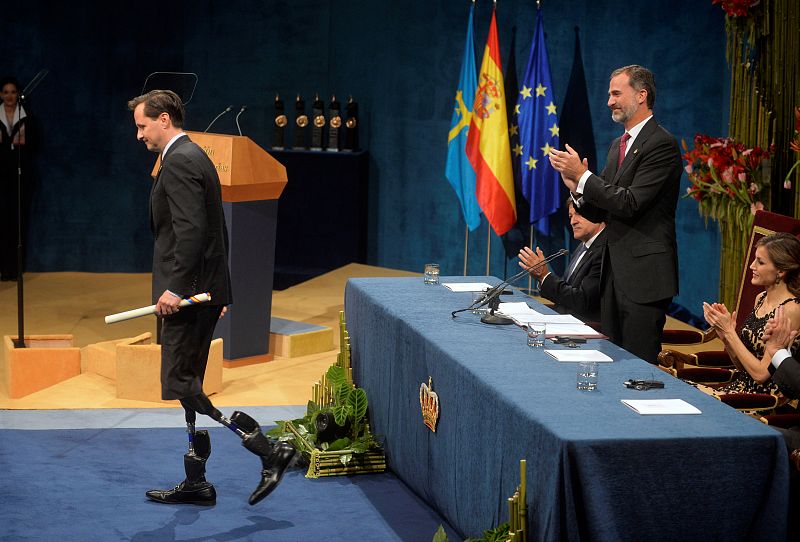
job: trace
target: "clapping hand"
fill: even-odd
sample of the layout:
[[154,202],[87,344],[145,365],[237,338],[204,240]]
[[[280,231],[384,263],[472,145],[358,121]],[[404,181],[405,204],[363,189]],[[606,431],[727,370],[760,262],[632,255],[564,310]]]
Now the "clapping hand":
[[763,337],[768,355],[771,357],[774,353],[783,348],[788,349],[798,335],[798,331],[792,329],[790,319],[784,315],[784,311],[783,307],[778,307],[774,315],[767,323],[764,330]]
[[582,159],[576,151],[568,145],[565,145],[566,151],[560,151],[556,149],[552,149],[548,157],[553,168],[561,174],[564,184],[571,192],[576,193],[578,182],[583,174],[588,168],[588,161],[586,158]]
[[544,260],[545,256],[538,246],[535,252],[530,247],[523,247],[518,254],[520,260],[519,264],[521,268],[527,270],[538,280],[542,279],[548,274],[549,270],[547,265],[542,265],[534,269],[533,268]]
[[731,314],[725,305],[720,303],[715,303],[711,304],[704,302],[703,307],[704,318],[708,324],[715,328],[720,339],[735,333],[736,311]]

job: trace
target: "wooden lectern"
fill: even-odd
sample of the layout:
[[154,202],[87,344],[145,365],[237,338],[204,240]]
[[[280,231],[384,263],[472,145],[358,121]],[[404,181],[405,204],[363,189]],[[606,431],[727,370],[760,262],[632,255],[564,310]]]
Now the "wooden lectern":
[[[229,261],[234,303],[217,325],[214,338],[223,338],[223,363],[226,368],[268,361],[274,357],[269,353],[269,341],[278,200],[287,182],[286,168],[248,137],[194,132],[187,132],[190,138],[204,150],[216,168],[220,179],[224,211],[229,237]],[[156,163],[154,174],[159,170]]]

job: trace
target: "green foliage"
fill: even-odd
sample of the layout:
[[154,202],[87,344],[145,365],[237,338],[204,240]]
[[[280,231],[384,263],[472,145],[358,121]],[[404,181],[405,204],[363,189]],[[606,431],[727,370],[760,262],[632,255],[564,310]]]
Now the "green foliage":
[[332,408],[336,424],[343,427],[346,423],[348,418],[352,416],[352,410],[348,405],[339,406],[337,405]]
[[368,404],[366,392],[360,388],[354,388],[350,393],[348,397],[348,404],[352,410],[354,419],[357,423],[361,421],[365,418]]
[[509,529],[510,527],[508,523],[503,523],[493,529],[485,530],[482,538],[478,539],[469,538],[464,542],[503,542],[509,537]]
[[327,371],[326,376],[329,385],[335,390],[342,382],[346,383],[347,381],[344,369],[336,365],[332,365]]
[[[357,388],[347,381],[345,370],[333,364],[326,372],[326,378],[333,392],[333,405],[321,406],[312,401],[308,402],[305,418],[290,421],[301,436],[319,449],[328,451],[351,450],[354,454],[365,453],[371,449],[380,448],[380,444],[369,431],[366,418],[368,404],[367,395],[363,389]],[[318,442],[316,431],[316,417],[323,413],[333,413],[335,423],[341,427],[350,427],[349,435],[330,443]],[[290,441],[300,450],[306,449],[296,436],[287,430],[285,421],[278,421],[278,426],[267,433],[275,439]],[[351,460],[353,454],[346,454],[342,460],[345,465]]]
[[432,542],[449,542],[449,540],[446,534],[442,525],[439,525],[439,526],[432,540]]

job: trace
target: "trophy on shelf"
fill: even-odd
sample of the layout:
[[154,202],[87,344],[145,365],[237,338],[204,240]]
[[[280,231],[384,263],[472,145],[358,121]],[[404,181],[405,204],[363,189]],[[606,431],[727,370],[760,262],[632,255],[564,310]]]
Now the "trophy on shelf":
[[334,94],[329,105],[328,116],[328,126],[329,124],[326,150],[336,152],[340,151],[340,137],[339,135],[342,122],[340,114],[340,105]]
[[345,122],[345,133],[343,150],[348,151],[357,151],[359,147],[358,136],[358,105],[353,99],[351,95],[345,107],[347,118]]
[[283,100],[280,99],[279,94],[276,93],[274,104],[274,131],[272,148],[276,150],[284,150],[285,129],[288,123],[285,113],[284,104]]
[[303,149],[307,148],[305,135],[309,120],[305,112],[305,103],[298,94],[296,98],[296,103],[294,139],[294,143],[293,147],[297,149]]
[[324,114],[324,102],[320,99],[318,94],[316,94],[312,107],[312,123],[313,121],[310,150],[322,151],[323,133],[326,122]]

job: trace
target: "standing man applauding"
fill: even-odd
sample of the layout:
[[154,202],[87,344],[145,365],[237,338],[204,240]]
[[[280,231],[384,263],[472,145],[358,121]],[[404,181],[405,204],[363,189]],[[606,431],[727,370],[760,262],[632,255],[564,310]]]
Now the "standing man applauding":
[[682,165],[678,144],[674,137],[656,122],[652,112],[656,95],[653,73],[644,67],[632,65],[615,70],[611,75],[607,103],[614,121],[624,125],[625,133],[612,143],[603,172],[598,175],[588,170],[587,161],[567,144],[566,151],[551,150],[550,161],[571,193],[582,215],[594,222],[606,222],[607,241],[603,256],[601,314],[603,332],[616,344],[651,363],[656,363],[667,309],[674,295],[678,293],[678,270],[675,219]]

